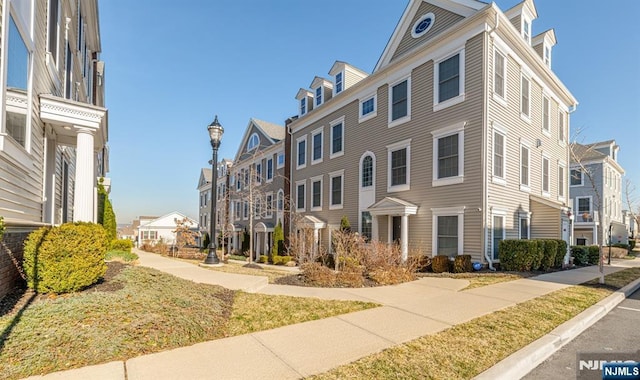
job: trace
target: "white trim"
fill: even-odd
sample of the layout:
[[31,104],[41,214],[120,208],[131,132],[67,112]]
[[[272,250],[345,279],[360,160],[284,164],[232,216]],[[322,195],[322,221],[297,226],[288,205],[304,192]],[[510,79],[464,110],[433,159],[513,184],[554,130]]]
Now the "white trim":
[[[492,153],[492,182],[498,184],[503,185],[507,185],[507,178],[506,174],[507,166],[507,130],[496,123],[494,123],[493,126]],[[502,160],[503,158],[502,171],[503,169],[502,175],[496,175],[494,171],[495,169],[495,145],[496,147],[495,138],[496,133],[503,137],[503,143]]]
[[[329,176],[329,210],[342,209],[344,204],[344,169],[340,169],[342,170],[335,171],[328,174]],[[333,178],[341,177],[340,204],[333,204]]]
[[[575,214],[578,215],[583,216],[581,215],[585,212],[584,211],[580,211],[579,206],[579,199],[589,199],[589,214],[594,221],[595,221],[595,212],[593,202],[593,197],[590,195],[584,195],[582,196],[577,196],[574,198],[575,206]],[[594,222],[590,222],[578,221],[577,220],[574,222],[579,223],[592,223]]]
[[[388,84],[388,129],[398,125],[402,124],[411,120],[411,76],[410,74],[393,82]],[[407,115],[394,120],[392,119],[393,111],[393,87],[394,87],[405,81],[407,82],[407,90],[406,99]]]
[[[358,121],[361,123],[377,116],[377,91],[370,95],[369,95],[359,100],[359,109],[358,113],[359,117]],[[373,111],[365,115],[362,114],[363,108],[363,104],[372,99],[373,101]]]
[[[266,183],[270,183],[273,182],[273,179],[275,175],[275,169],[274,160],[273,156],[271,156],[265,159],[265,173]],[[271,167],[271,178],[269,178],[269,166]],[[270,162],[271,160],[271,165],[269,165],[269,160]]]
[[[550,137],[551,137],[551,100],[548,95],[544,92],[543,92],[541,105],[542,105],[541,115],[542,121],[542,132],[545,136]],[[544,129],[545,122],[544,107],[545,101],[546,100],[548,105],[547,112],[546,122],[548,127],[548,129]]]
[[438,236],[437,231],[438,229],[437,216],[458,216],[458,247],[457,254],[461,256],[464,252],[464,216],[465,206],[461,206],[458,207],[432,208],[432,256],[436,256],[438,254],[437,249]]
[[[422,16],[412,25],[411,30],[411,35],[414,39],[422,36],[429,32],[435,23],[435,15],[430,12]],[[429,25],[423,30],[419,32],[414,31],[416,28],[420,23],[429,18],[431,18],[431,21]]]
[[[520,102],[519,100],[520,107],[519,112],[520,110],[520,118],[526,122],[531,124],[531,115],[532,111],[531,106],[532,105],[531,98],[531,89],[532,83],[530,76],[526,75],[524,71],[521,71],[520,80]],[[523,81],[526,80],[528,84],[527,95],[528,104],[527,107],[528,113],[523,113],[523,104],[524,106],[523,99]]]
[[[295,190],[296,190],[295,194],[296,206],[295,204],[296,210],[297,211],[305,211],[306,209],[306,179],[302,180],[300,180],[295,182]],[[299,195],[298,197],[299,186],[303,184],[304,188],[303,199],[304,203],[301,208],[298,203]]]
[[[345,89],[345,70],[341,70],[334,75],[334,86],[332,90],[334,96],[344,91]],[[338,74],[341,74],[342,79],[341,80],[341,90],[337,92],[338,85],[337,78]]]
[[[376,157],[374,153],[370,151],[366,151],[360,158],[359,163],[359,177],[358,182],[360,191],[366,191],[370,190],[375,187],[376,181]],[[362,183],[363,165],[364,158],[368,156],[372,157],[372,185],[367,187],[363,187]]]
[[[558,112],[558,143],[562,148],[566,147],[567,136],[568,126],[568,117],[565,116],[567,115],[564,111],[560,110]],[[561,135],[562,132],[562,137]]]
[[[432,159],[432,187],[443,186],[454,184],[463,183],[464,181],[464,129],[466,125],[466,122],[460,122],[447,127],[442,128],[432,132],[433,140],[432,150],[433,154]],[[458,134],[458,175],[455,176],[439,178],[438,167],[438,139]]]
[[[530,192],[531,184],[531,149],[530,145],[522,141],[521,140],[519,147],[519,178],[520,190],[526,192]],[[527,149],[527,182],[525,185],[522,180],[523,174],[522,166],[523,168],[522,156],[523,158],[522,151],[523,147]]]
[[[540,180],[541,192],[543,197],[550,197],[551,182],[550,161],[550,156],[547,152],[542,152],[540,172],[541,174]],[[546,191],[544,188],[544,173],[545,169],[544,165],[545,161],[548,163],[547,170],[547,185],[548,187]]]
[[[299,116],[301,117],[305,115],[310,111],[309,108],[308,100],[309,98],[310,97],[306,96],[300,99],[299,100]],[[304,102],[304,113],[303,110],[303,100]]]
[[491,229],[490,227],[491,235],[490,239],[491,245],[491,249],[490,256],[493,262],[500,261],[495,256],[494,249],[495,249],[494,245],[495,233],[495,226],[494,219],[497,217],[502,219],[502,240],[506,240],[506,212],[499,210],[492,209],[491,212]]
[[[255,132],[248,137],[247,144],[245,148],[246,150],[247,153],[256,149],[260,146],[260,139],[259,135]],[[257,144],[250,147],[249,146],[255,136],[256,140],[257,138]]]
[[524,239],[531,239],[531,225],[530,227],[531,221],[531,212],[520,212],[518,216],[518,235],[519,239],[523,239],[522,234],[521,226],[522,220],[527,220],[527,237]]
[[[558,185],[558,195],[557,199],[560,201],[565,201],[566,199],[568,186],[567,185],[567,166],[565,162],[559,159],[557,164],[558,170],[557,169],[558,177],[557,181]],[[562,176],[560,172],[561,168],[563,171]],[[561,195],[560,190],[563,190]]]
[[[278,151],[276,154],[276,168],[279,169],[284,167],[285,165],[286,159],[284,151]],[[281,154],[283,158],[282,160],[282,164],[279,163],[279,158]]]
[[[307,155],[309,150],[307,144],[308,146],[307,136],[305,133],[304,135],[296,139],[296,153],[295,157],[296,163],[296,169],[302,169],[306,168],[308,159]],[[299,151],[300,147],[300,143],[304,140],[304,163],[300,164],[299,157],[300,152]],[[286,161],[286,156],[285,159]]]
[[[434,72],[433,93],[433,112],[435,112],[463,102],[465,98],[465,50],[464,45],[457,48],[452,52],[438,59],[434,59],[433,74]],[[459,66],[458,95],[444,101],[440,101],[439,96],[439,64],[446,60],[455,56],[459,54]]]
[[[508,89],[508,55],[505,53],[494,44],[493,70],[493,80],[492,84],[493,88],[492,95],[493,99],[500,104],[506,107],[508,106],[507,87]],[[503,58],[503,96],[499,95],[496,91],[496,80],[495,82],[496,74],[496,56],[499,55]]]
[[[311,196],[310,201],[310,211],[321,211],[323,206],[323,179],[324,175],[320,175],[310,178],[310,181],[311,185],[310,192]],[[319,206],[315,206],[313,205],[314,197],[314,190],[313,186],[314,182],[320,182],[320,204]]]
[[[344,130],[345,132],[345,122],[344,124],[345,117],[343,116],[329,123],[330,133],[329,149],[330,155],[330,159],[332,159],[344,155],[345,145],[344,137],[345,135]],[[341,133],[342,134],[341,139],[342,143],[341,150],[333,153],[333,137],[334,132],[333,127],[339,124],[342,124]]]
[[[311,166],[322,162],[324,154],[324,136],[323,131],[324,127],[322,126],[311,132],[311,150],[310,148],[311,154]],[[315,150],[315,137],[320,134],[320,157],[316,159],[314,156]]]
[[[321,85],[312,90],[314,98],[313,97],[314,108],[321,106],[325,101],[324,91],[324,87],[325,86]],[[318,98],[317,97],[317,91],[320,90],[320,103],[317,102]]]
[[[411,156],[411,138],[410,138],[386,146],[387,150],[387,192],[397,192],[410,190]],[[406,148],[406,183],[398,185],[392,185],[392,152],[400,150]]]

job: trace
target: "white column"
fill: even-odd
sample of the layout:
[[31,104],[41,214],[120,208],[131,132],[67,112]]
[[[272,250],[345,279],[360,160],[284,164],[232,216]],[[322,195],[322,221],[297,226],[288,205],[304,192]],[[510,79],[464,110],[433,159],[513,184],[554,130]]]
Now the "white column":
[[265,255],[269,255],[268,238],[268,236],[269,232],[265,232],[263,233],[264,245],[264,249]]
[[319,235],[319,229],[318,229],[314,227],[313,237],[314,237],[312,249],[314,254],[318,253],[318,249],[319,249],[318,245]]
[[408,258],[408,215],[404,213],[401,217],[401,252],[402,262],[406,262]]
[[56,182],[56,140],[47,137],[45,140],[45,163],[44,184],[45,192],[44,190],[45,197],[43,209],[44,215],[44,222],[50,224],[55,224],[55,220],[56,212],[55,208]]
[[95,218],[93,200],[94,202],[95,182],[94,171],[95,167],[93,150],[94,142],[94,137],[92,131],[85,129],[78,129],[77,139],[76,156],[75,181],[74,202],[74,222],[82,221],[89,222],[96,222]]

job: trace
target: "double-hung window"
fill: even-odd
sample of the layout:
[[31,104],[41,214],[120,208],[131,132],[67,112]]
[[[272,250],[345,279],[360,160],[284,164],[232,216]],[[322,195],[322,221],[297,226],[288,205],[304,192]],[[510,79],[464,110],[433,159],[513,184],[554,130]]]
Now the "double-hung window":
[[297,139],[297,169],[301,169],[305,167],[306,167],[306,145],[307,139],[306,135]]
[[365,100],[361,100],[360,103],[359,122],[362,122],[371,118],[375,117],[377,114],[377,93],[372,95],[363,99]]
[[343,155],[344,151],[344,118],[342,118],[337,121],[332,122],[331,124],[331,150],[330,157],[332,158],[337,157]]
[[387,192],[410,190],[410,148],[411,138],[403,141],[387,146],[388,156],[388,175]]
[[300,116],[302,116],[306,114],[307,112],[307,97],[300,99]]
[[521,100],[520,105],[521,116],[525,121],[530,121],[530,80],[525,75],[521,75]]
[[520,145],[520,189],[524,191],[529,191],[530,187],[530,148],[524,145]]
[[260,162],[255,164],[255,182],[259,184],[262,182],[262,163]]
[[284,152],[281,151],[277,153],[277,168],[279,169],[283,167],[284,167],[285,161],[285,157]]
[[550,102],[548,97],[543,95],[542,123],[542,127],[543,133],[544,133],[548,136],[550,136]]
[[323,179],[322,181],[323,175],[317,177],[311,178],[311,211],[320,210],[322,209],[322,191]]
[[342,92],[343,88],[343,72],[340,72],[336,74],[335,79],[335,94]]
[[566,136],[565,123],[566,117],[564,112],[560,111],[559,113],[558,124],[558,137],[560,145],[564,145],[566,141]]
[[361,236],[367,241],[370,241],[372,238],[372,215],[367,211],[363,211],[362,213],[361,211],[360,232]]
[[266,162],[267,168],[266,174],[266,178],[267,182],[268,182],[272,181],[273,177],[273,158],[268,158]]
[[506,59],[504,55],[500,52],[498,50],[494,50],[494,94],[498,96],[502,100],[506,100]]
[[464,101],[465,61],[465,50],[463,49],[453,54],[435,61],[434,72],[434,112],[459,103]]
[[432,209],[433,220],[432,221],[432,255],[442,255],[453,256],[463,254],[464,230],[464,207],[449,207],[447,208],[436,208]]
[[399,82],[390,85],[390,95],[389,100],[390,104],[389,125],[390,127],[397,124],[408,120],[410,116],[410,78],[407,78]]
[[322,162],[323,154],[323,136],[322,127],[312,133],[312,165],[316,163]]
[[432,132],[433,138],[433,181],[432,186],[438,186],[454,184],[463,182],[464,174],[464,123],[443,128],[439,130]]
[[499,183],[504,184],[506,179],[506,130],[498,129],[496,125],[496,130],[494,131],[493,152],[493,181]]
[[542,191],[543,195],[548,196],[549,196],[550,182],[550,161],[548,157],[544,156],[542,158]]
[[344,175],[344,170],[338,170],[340,171],[333,172],[329,174],[331,190],[330,195],[330,209],[341,209],[343,206],[343,189],[344,183],[343,179]]
[[322,104],[323,100],[322,96],[323,92],[323,88],[322,87],[318,87],[315,91],[315,105],[318,106]]
[[562,201],[565,197],[565,187],[566,179],[565,181],[566,171],[566,166],[564,163],[560,162],[558,164],[558,199]]
[[306,206],[305,205],[305,181],[301,181],[296,183],[296,209],[304,211]]
[[582,186],[583,184],[583,174],[581,169],[571,169],[570,174],[571,172],[570,179],[570,186]]

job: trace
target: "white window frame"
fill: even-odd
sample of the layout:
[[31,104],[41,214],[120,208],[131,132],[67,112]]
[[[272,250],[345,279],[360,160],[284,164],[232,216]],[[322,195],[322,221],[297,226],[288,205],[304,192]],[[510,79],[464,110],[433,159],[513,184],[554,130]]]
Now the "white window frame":
[[[493,78],[493,99],[504,106],[508,106],[507,97],[508,80],[507,75],[508,71],[507,66],[508,62],[507,55],[500,50],[494,46],[494,50],[493,71],[494,69]],[[496,66],[496,58],[499,54],[503,59],[503,70],[502,74],[503,80],[503,86],[502,90],[503,92],[503,96],[497,93],[496,88],[496,73],[497,75]]]
[[525,238],[524,239],[531,239],[531,212],[521,212],[518,217],[518,235],[519,239],[523,239],[523,237],[522,236],[522,230],[521,226],[522,220],[527,220],[527,237]]
[[559,159],[558,164],[558,170],[557,168],[558,177],[557,181],[558,185],[558,195],[557,199],[560,201],[564,201],[566,199],[568,186],[567,188],[567,163]]
[[567,132],[568,128],[567,127],[567,119],[566,114],[564,111],[560,110],[558,112],[558,143],[561,147],[565,147],[566,146]]
[[[388,128],[391,128],[409,121],[411,120],[411,76],[407,75],[393,82],[388,84]],[[407,82],[407,115],[394,120],[392,119],[393,113],[393,87],[394,87],[405,81]]]
[[[543,93],[542,106],[541,114],[542,120],[542,132],[546,137],[551,137],[551,102],[550,98],[547,94]],[[545,104],[545,100],[547,105],[547,113],[545,116],[545,109],[544,111]],[[546,123],[547,128],[544,127]]]
[[[278,151],[276,157],[277,169],[283,168],[285,165],[286,158],[284,152],[285,151]],[[280,157],[282,157],[282,163],[280,163]]]
[[458,216],[458,255],[462,255],[464,252],[464,216],[465,206],[461,206],[459,207],[432,208],[432,256],[436,256],[438,253],[437,248],[438,250],[438,221],[437,216]]
[[[520,118],[528,123],[531,123],[531,90],[532,82],[531,77],[527,75],[523,72],[521,72],[520,79],[520,102],[519,100],[520,108]],[[524,105],[523,99],[524,95],[524,86],[523,86],[525,79],[528,83],[527,96],[527,109],[528,113],[525,113],[523,109]]]
[[[323,127],[321,127],[311,132],[311,142],[312,142],[310,151],[311,155],[311,165],[314,165],[322,162],[323,160],[324,142]],[[320,134],[320,157],[316,159],[314,156],[315,150],[315,137]]]
[[[248,139],[247,142],[246,151],[249,152],[254,150],[258,148],[260,144],[260,139],[257,133],[252,133]],[[251,145],[254,140],[256,141],[255,145]]]
[[306,96],[299,100],[299,112],[300,116],[304,116],[305,114],[309,112],[308,97]]
[[[377,116],[377,92],[373,94],[362,98],[359,102],[359,123],[361,123]],[[363,104],[370,100],[374,101],[373,102],[373,111],[370,112],[365,115],[363,113]]]
[[[541,175],[540,180],[541,192],[543,197],[550,197],[551,183],[551,173],[550,168],[551,170],[550,164],[551,160],[549,154],[543,151],[542,155],[540,171]],[[545,167],[545,161],[547,164],[547,187],[546,191],[544,187]]]
[[242,219],[244,220],[248,220],[250,209],[249,211],[250,207],[249,202],[246,200],[244,200],[242,204]]
[[[522,38],[526,41],[528,45],[531,45],[532,29],[532,20],[524,14],[522,14],[521,17],[521,32]],[[528,35],[525,29],[525,24],[529,25],[528,26]]]
[[[502,219],[502,240],[506,240],[506,211],[496,209],[492,209],[491,212],[491,229],[490,227],[491,235],[490,239],[491,245],[491,249],[490,256],[493,262],[499,262],[500,260],[495,258],[494,253],[494,240],[495,236],[494,219],[497,217]],[[518,225],[518,230],[520,227]]]
[[[344,201],[344,183],[345,185],[344,176],[344,169],[343,169],[329,173],[329,210],[343,209]],[[333,204],[333,180],[338,177],[342,178],[341,179],[341,187],[340,192],[341,196],[340,203],[336,204]]]
[[[296,192],[296,210],[299,211],[305,211],[306,209],[306,180],[299,180],[301,181],[296,181],[296,188],[295,186]],[[299,186],[303,185],[303,205],[298,204],[299,196]]]
[[[317,107],[323,104],[324,100],[324,86],[320,86],[314,89],[313,88],[314,100],[314,107]],[[318,90],[320,91],[320,97],[318,98]],[[318,99],[321,100],[318,103]]]
[[[345,81],[345,74],[344,70],[339,72],[334,76],[334,82],[333,95],[337,95],[345,90],[345,85],[344,87]],[[340,81],[338,81],[338,75],[342,76]],[[337,88],[341,87],[340,88],[340,89]]]
[[[584,195],[586,196],[576,196],[574,200],[575,204],[575,211],[576,215],[580,215],[581,217],[584,212],[585,211],[580,211],[579,206],[579,200],[582,199],[589,199],[589,214],[594,221],[595,219],[595,212],[593,202],[593,198],[592,196],[588,196]],[[587,222],[583,221],[577,221],[577,223],[590,223],[592,222]]]
[[[279,189],[277,193],[276,204],[276,211],[279,212],[283,212],[284,210],[284,191],[281,189]],[[280,199],[282,199],[282,209],[280,206]]]
[[[265,193],[265,219],[272,218],[273,216],[273,203],[274,201],[273,192],[269,192]],[[269,196],[271,199],[271,201],[269,201]]]
[[[411,138],[404,140],[386,146],[387,150],[387,192],[397,192],[410,190],[411,164]],[[399,150],[406,148],[406,164],[407,168],[406,173],[406,183],[399,185],[392,185],[392,152]]]
[[[492,146],[492,175],[493,173],[492,182],[501,185],[507,185],[507,178],[506,174],[507,166],[507,130],[499,125],[494,124],[494,132]],[[503,146],[502,157],[503,161],[502,170],[503,171],[500,175],[495,173],[495,164],[496,150],[495,137],[497,133],[503,137]]]
[[[265,175],[266,181],[267,183],[271,183],[273,181],[274,173],[275,168],[274,170],[273,160],[274,162],[273,156],[270,156],[270,157],[266,159],[266,171]],[[268,173],[270,172],[271,174]]]
[[[324,188],[323,179],[324,175],[321,175],[310,178],[310,185],[311,183],[310,192],[311,197],[310,199],[310,203],[309,207],[310,211],[321,211],[323,207],[323,186]],[[313,189],[314,182],[320,182],[320,202],[319,206],[315,206],[313,205],[314,195],[314,187]]]
[[[583,170],[579,167],[574,167],[570,169],[569,179],[569,183],[570,187],[579,187],[584,186],[584,175]],[[575,171],[574,170],[579,172],[580,174],[580,184],[574,185],[571,184],[571,178],[573,178],[573,176],[571,173],[571,171]]]
[[262,164],[262,160],[258,161],[254,164],[255,171],[254,176],[255,181],[254,182],[259,185],[260,184],[262,183],[262,173],[263,169]]
[[[343,116],[329,123],[330,133],[330,141],[329,145],[330,155],[330,159],[336,158],[344,155],[345,143],[344,136],[345,138],[345,122],[344,124],[345,117]],[[342,145],[340,151],[334,152],[333,150],[334,126],[339,125],[337,124],[342,124],[341,137]]]
[[551,45],[550,47],[547,43],[543,43],[543,61],[547,67],[551,68]]
[[[461,122],[432,132],[433,142],[432,149],[433,153],[432,160],[433,164],[432,187],[443,186],[454,184],[463,183],[464,181],[464,130],[467,122]],[[438,139],[450,136],[458,133],[458,175],[456,176],[442,178],[438,178]]]
[[[376,158],[372,151],[366,151],[361,157],[359,163],[359,188],[362,192],[362,190],[370,190],[375,188],[376,180]],[[372,158],[372,185],[365,187],[363,187],[362,174],[363,176],[363,165],[364,159],[368,156]]]
[[[306,134],[296,139],[296,153],[295,157],[296,163],[296,169],[302,169],[306,168],[308,159],[308,150],[309,152],[308,145],[307,136]],[[300,165],[299,156],[300,144],[303,140],[305,145],[304,150],[304,162]]]
[[[433,97],[434,101],[433,106],[433,111],[435,112],[463,102],[465,99],[465,47],[461,47],[448,54],[439,58],[434,59],[433,73],[434,77],[433,87]],[[439,99],[439,64],[456,55],[459,54],[459,95],[441,102]]]
[[[531,186],[531,148],[530,144],[521,141],[520,145],[519,158],[519,182],[521,191],[530,192]],[[522,156],[523,158],[522,152],[523,148],[527,149],[527,183],[523,185],[522,176],[523,172],[522,167],[523,167]]]

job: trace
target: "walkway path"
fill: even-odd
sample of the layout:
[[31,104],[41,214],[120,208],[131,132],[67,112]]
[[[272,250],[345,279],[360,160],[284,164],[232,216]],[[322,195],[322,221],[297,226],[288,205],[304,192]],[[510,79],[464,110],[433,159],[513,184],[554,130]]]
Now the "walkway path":
[[[461,292],[467,285],[468,281],[443,278],[424,278],[400,285],[374,288],[344,289],[311,288],[268,284],[266,278],[220,272],[136,250],[140,258],[140,265],[154,268],[185,279],[252,292],[329,299],[370,301],[384,305],[377,308],[255,333],[207,342],[135,358],[122,362],[116,362],[46,375],[45,379],[83,379],[87,378],[140,380],[181,379],[295,379],[323,372],[398,344],[441,331],[452,326],[551,292],[598,277],[597,266],[552,273],[530,278],[492,285]],[[632,260],[615,260],[614,265],[606,267],[606,274],[631,266],[640,266],[640,259]]]

